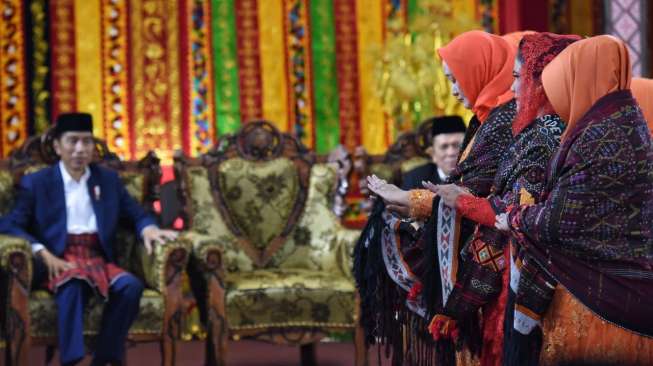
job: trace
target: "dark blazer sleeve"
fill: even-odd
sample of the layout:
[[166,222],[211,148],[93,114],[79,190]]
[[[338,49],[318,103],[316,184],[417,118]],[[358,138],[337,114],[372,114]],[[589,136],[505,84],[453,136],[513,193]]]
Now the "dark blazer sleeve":
[[32,176],[26,175],[21,179],[13,208],[9,213],[0,220],[0,233],[16,236],[26,239],[31,243],[39,242],[31,235],[26,230],[29,226],[33,218],[35,206],[34,181]]
[[128,192],[116,173],[115,177],[119,191],[120,215],[129,219],[134,223],[137,233],[140,236],[143,229],[150,225],[156,225],[156,219],[147,213],[142,207]]

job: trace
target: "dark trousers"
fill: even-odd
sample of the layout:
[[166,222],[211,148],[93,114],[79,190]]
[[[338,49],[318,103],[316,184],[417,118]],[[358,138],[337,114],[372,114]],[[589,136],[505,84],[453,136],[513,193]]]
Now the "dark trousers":
[[[105,303],[100,331],[97,340],[94,357],[94,361],[99,363],[116,362],[122,361],[125,353],[125,342],[129,328],[138,314],[140,300],[143,290],[143,283],[131,274],[125,274],[117,279],[110,287],[108,301]],[[83,329],[83,321],[84,307],[92,294],[91,287],[84,281],[75,279],[66,283],[59,288],[55,296],[58,309],[58,342],[61,365],[74,364],[85,356]]]

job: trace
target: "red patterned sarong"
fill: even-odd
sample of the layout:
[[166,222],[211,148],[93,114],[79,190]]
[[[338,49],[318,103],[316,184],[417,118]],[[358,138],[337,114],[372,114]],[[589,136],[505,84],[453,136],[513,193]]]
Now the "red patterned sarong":
[[85,281],[103,297],[107,299],[109,287],[115,280],[127,272],[113,263],[107,263],[102,254],[99,242],[99,238],[97,234],[69,234],[67,238],[67,245],[62,258],[75,266],[72,269],[62,272],[48,283],[48,288],[52,291],[56,293],[57,289],[71,279],[80,279]]

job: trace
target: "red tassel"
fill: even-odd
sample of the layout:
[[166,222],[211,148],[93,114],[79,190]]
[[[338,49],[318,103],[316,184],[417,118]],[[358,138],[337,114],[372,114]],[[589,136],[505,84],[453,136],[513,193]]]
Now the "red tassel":
[[[498,298],[486,305],[483,309],[483,344],[480,362],[481,366],[501,365],[503,361],[503,352],[504,330],[503,326],[508,297],[510,274],[510,267],[504,269],[502,276],[502,289]],[[509,263],[511,254],[509,249],[504,251],[505,260]]]
[[439,314],[434,316],[429,325],[428,329],[434,340],[438,341],[446,339],[450,339],[455,342],[458,338],[460,333],[455,320],[445,315]]
[[416,281],[411,288],[406,298],[410,301],[416,301],[417,297],[421,294],[422,290],[423,287],[421,282],[417,281]]

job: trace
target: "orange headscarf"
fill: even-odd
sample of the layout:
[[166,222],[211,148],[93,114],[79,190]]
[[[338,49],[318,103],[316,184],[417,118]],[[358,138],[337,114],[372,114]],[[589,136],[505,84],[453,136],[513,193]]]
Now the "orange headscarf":
[[653,135],[653,79],[639,78],[633,78],[631,84],[631,90],[634,96],[641,108],[647,123],[649,130]]
[[602,97],[612,92],[629,88],[631,79],[631,69],[628,51],[625,44],[613,36],[601,35],[578,41],[569,46],[544,68],[542,75],[542,83],[547,96],[557,114],[568,123],[562,138],[564,140],[565,136],[594,104]]
[[520,31],[508,33],[501,36],[504,39],[510,43],[513,47],[518,48],[521,41],[525,35],[534,34],[538,32],[527,30],[525,31]]
[[484,122],[492,109],[507,102],[515,96],[509,89],[513,81],[512,71],[516,54],[516,48],[511,46],[508,42],[499,36],[480,31],[470,31],[462,34],[453,39],[450,43],[438,50],[439,55],[448,66],[460,86],[461,90],[472,106],[472,110],[480,121]]

